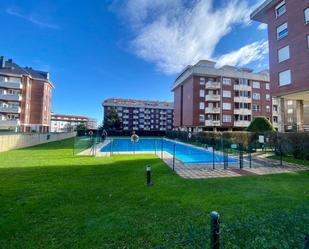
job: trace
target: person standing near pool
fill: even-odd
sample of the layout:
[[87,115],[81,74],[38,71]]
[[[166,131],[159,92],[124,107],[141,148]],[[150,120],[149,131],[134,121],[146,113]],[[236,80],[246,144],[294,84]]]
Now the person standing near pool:
[[138,142],[139,138],[139,136],[135,133],[137,132],[133,131],[131,137],[131,141],[135,143]]

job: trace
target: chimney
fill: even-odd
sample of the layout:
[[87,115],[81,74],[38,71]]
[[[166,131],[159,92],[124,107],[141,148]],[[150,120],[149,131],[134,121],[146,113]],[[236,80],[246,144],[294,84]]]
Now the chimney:
[[2,56],[0,58],[0,68],[5,68],[5,58],[6,57]]

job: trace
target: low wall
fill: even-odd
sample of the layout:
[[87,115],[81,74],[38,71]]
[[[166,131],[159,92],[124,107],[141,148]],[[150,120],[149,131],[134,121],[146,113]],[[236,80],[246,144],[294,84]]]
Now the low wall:
[[69,133],[25,133],[7,134],[1,135],[0,133],[0,152],[6,151],[14,149],[23,148],[54,141],[62,140],[76,136],[76,132],[71,132]]

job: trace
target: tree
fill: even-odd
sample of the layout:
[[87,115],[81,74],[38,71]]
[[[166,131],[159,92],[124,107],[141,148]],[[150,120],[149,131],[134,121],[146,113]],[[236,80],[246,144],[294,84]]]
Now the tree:
[[121,126],[121,122],[117,112],[115,108],[113,108],[105,115],[104,119],[104,123],[103,126],[105,130],[109,131],[110,130],[119,130]]
[[86,131],[87,129],[86,125],[84,124],[79,124],[76,128],[77,131],[81,132],[82,131]]
[[275,131],[275,130],[269,120],[264,117],[256,117],[250,124],[248,128],[247,127],[247,131],[252,132],[257,132],[255,133],[262,132],[270,132]]

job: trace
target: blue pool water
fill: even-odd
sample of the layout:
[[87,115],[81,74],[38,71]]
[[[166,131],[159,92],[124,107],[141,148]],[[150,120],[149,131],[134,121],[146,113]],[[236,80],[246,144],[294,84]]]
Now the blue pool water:
[[[211,149],[209,151],[204,149],[199,148],[165,139],[157,138],[149,139],[151,138],[140,138],[138,142],[134,143],[128,138],[116,138],[111,140],[111,142],[105,146],[101,148],[101,152],[111,152],[109,151],[118,152],[153,152],[157,151],[158,152],[162,150],[172,155],[173,153],[174,145],[175,143],[175,157],[179,160],[185,163],[213,163],[213,153]],[[223,156],[215,152],[214,162],[223,162],[224,160]],[[239,160],[229,157],[227,162],[236,162]]]

